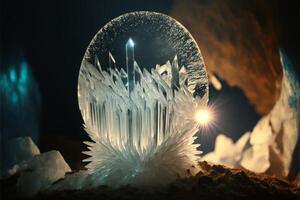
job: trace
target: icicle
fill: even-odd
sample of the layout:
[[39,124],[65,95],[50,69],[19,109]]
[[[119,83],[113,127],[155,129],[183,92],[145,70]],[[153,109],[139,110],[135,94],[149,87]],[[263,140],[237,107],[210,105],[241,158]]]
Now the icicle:
[[127,75],[128,89],[129,97],[134,88],[135,80],[134,62],[134,43],[132,39],[130,37],[126,44],[126,57]]
[[110,51],[109,54],[109,66],[111,69],[115,69],[116,67],[116,62],[112,54],[111,53]]

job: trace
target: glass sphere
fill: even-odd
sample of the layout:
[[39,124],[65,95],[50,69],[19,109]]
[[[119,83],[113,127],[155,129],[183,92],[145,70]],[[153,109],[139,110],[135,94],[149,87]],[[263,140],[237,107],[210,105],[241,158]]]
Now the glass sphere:
[[[86,142],[90,151],[84,152],[91,157],[85,160],[90,162],[87,166],[88,170],[94,174],[99,183],[115,185],[132,183],[137,185],[146,184],[166,183],[176,179],[177,175],[185,176],[186,169],[194,166],[201,152],[197,150],[198,145],[194,143],[199,123],[195,120],[194,111],[206,105],[208,96],[208,85],[207,76],[204,64],[199,48],[189,32],[178,22],[170,17],[159,13],[149,12],[133,12],[121,16],[112,20],[97,33],[91,42],[84,56],[79,73],[78,86],[78,96],[79,106],[83,117],[85,129],[93,142]],[[203,121],[204,117],[198,120]]]

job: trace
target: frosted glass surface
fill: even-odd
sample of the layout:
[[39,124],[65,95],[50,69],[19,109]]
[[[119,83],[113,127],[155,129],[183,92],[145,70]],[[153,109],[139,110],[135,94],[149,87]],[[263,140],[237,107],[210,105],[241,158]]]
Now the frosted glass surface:
[[166,15],[160,13],[146,12],[135,12],[122,15],[112,20],[103,27],[95,36],[91,42],[83,58],[92,63],[96,54],[101,63],[101,65],[105,70],[109,65],[108,54],[111,53],[118,64],[118,67],[125,67],[125,54],[124,47],[130,37],[133,40],[135,45],[135,59],[141,68],[147,68],[149,72],[157,64],[162,65],[174,59],[176,54],[178,58],[178,63],[180,67],[185,66],[188,74],[188,80],[187,82],[189,90],[196,96],[202,96],[208,92],[208,85],[207,76],[202,56],[197,44],[187,29],[174,19]]

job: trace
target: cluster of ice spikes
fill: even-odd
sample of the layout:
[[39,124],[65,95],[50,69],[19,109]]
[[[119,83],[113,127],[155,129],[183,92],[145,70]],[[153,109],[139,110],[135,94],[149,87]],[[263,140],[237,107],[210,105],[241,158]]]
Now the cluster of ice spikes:
[[136,62],[133,62],[135,75],[134,86],[131,92],[128,92],[127,74],[122,67],[119,71],[115,66],[115,61],[110,53],[109,55],[111,66],[107,71],[103,70],[96,56],[94,64],[84,61],[81,68],[79,82],[79,102],[84,121],[85,129],[93,142],[85,142],[89,150],[83,153],[91,156],[83,161],[89,162],[86,166],[98,183],[116,186],[124,184],[142,185],[165,184],[179,177],[184,177],[197,170],[196,163],[201,152],[197,150],[198,144],[193,144],[199,127],[194,119],[194,112],[197,108],[206,105],[201,98],[194,98],[185,85],[186,75],[184,66],[179,71],[177,56],[173,59],[172,65],[169,61],[163,66],[158,65],[149,72],[145,69],[142,71]]

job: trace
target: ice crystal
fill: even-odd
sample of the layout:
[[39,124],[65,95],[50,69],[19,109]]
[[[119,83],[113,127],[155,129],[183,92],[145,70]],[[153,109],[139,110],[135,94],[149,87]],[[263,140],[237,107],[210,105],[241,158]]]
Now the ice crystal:
[[[123,15],[113,20],[103,27],[96,35],[86,51],[79,74],[78,89],[79,106],[83,117],[85,129],[93,142],[85,142],[89,150],[83,153],[91,156],[83,161],[89,162],[87,167],[91,175],[88,181],[93,185],[107,184],[115,186],[125,184],[144,185],[166,183],[180,177],[192,174],[197,171],[196,163],[201,152],[197,150],[198,144],[194,143],[199,124],[195,119],[195,111],[206,106],[208,95],[207,78],[203,60],[197,44],[187,30],[175,20],[163,14],[147,12],[136,12]],[[135,57],[142,64],[140,68]],[[124,50],[125,56],[120,49]],[[125,64],[122,60],[126,60]]]
[[[129,80],[128,75],[125,71],[111,68],[109,72],[102,70],[97,57],[94,64],[85,61],[80,75],[82,80],[79,84],[79,96],[86,130],[93,142],[85,142],[90,150],[85,152],[90,157],[84,161],[90,162],[87,166],[91,173],[95,173],[100,182],[106,184],[124,184],[128,183],[139,184],[164,183],[186,175],[186,171],[194,165],[201,152],[197,150],[198,144],[194,144],[195,135],[198,130],[197,124],[193,117],[193,110],[206,104],[200,97],[195,99],[183,83],[184,77],[180,78],[176,56],[172,65],[168,62],[162,66],[158,66],[149,73],[145,68],[142,72],[137,63],[133,63],[135,72],[139,75],[139,81],[135,82],[133,87],[128,87],[121,77],[127,77],[129,82],[134,79]],[[92,65],[97,65],[98,70]]]

